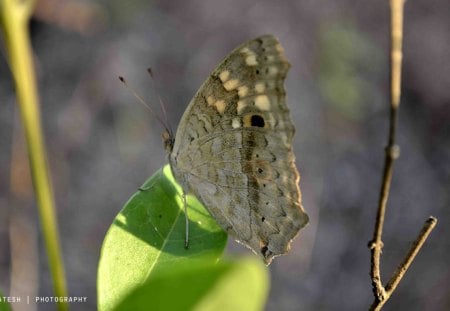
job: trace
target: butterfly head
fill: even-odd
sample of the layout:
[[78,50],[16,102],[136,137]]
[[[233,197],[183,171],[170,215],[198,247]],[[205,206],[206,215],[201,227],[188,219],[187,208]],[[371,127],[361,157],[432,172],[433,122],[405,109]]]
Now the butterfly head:
[[167,129],[162,133],[162,137],[165,150],[170,154],[172,152],[175,139],[174,137],[168,129]]

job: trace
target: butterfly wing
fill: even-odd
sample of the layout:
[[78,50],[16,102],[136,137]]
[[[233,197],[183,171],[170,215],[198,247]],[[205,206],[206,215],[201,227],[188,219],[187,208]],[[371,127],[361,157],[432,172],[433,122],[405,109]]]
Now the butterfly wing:
[[302,227],[308,222],[308,218],[301,205],[301,196],[298,184],[299,177],[292,148],[292,139],[295,131],[285,100],[284,80],[290,66],[277,39],[269,34],[247,42],[237,48],[224,59],[205,82],[191,101],[181,120],[175,139],[173,149],[169,157],[174,176],[186,192],[194,194],[205,206],[220,225],[237,240],[262,256],[266,263],[270,263],[273,257],[288,252],[291,241]]

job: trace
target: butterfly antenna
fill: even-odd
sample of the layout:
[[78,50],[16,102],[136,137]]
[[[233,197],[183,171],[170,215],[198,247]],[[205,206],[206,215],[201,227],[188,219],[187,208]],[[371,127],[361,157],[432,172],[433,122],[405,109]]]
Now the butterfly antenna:
[[157,91],[156,92],[157,89],[155,83],[153,72],[150,66],[148,69],[147,67],[147,71],[150,76],[152,83],[152,87],[158,95],[159,105],[160,103],[160,108],[163,114],[163,116],[167,126],[167,129],[171,137],[173,137],[173,131],[170,123],[168,120],[167,112],[165,106],[164,102],[162,101],[161,97]]
[[[137,94],[136,91],[129,86],[124,78],[125,77],[119,76],[119,79],[124,85],[138,101],[146,107],[155,117],[158,121],[171,136],[172,132],[170,126],[168,126],[168,123],[161,119],[160,115],[156,114],[152,107],[147,104],[140,95]],[[167,120],[167,117],[164,118]]]

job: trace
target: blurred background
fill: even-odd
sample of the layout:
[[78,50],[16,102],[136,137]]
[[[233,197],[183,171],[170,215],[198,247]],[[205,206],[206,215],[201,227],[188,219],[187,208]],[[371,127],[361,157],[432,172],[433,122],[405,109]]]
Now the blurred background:
[[[294,147],[300,172],[304,206],[312,221],[294,242],[290,255],[276,258],[270,267],[271,287],[266,310],[366,310],[373,300],[369,274],[371,256],[366,244],[372,236],[388,130],[388,36],[389,18],[388,1],[309,1],[236,0],[111,1],[39,0],[31,29],[41,100],[42,115],[55,191],[69,292],[73,296],[88,296],[87,304],[72,305],[72,310],[94,310],[96,306],[96,271],[103,237],[121,207],[146,179],[167,162],[160,135],[163,129],[149,111],[135,100],[116,78],[121,75],[152,105],[158,109],[157,94],[163,98],[171,123],[174,128],[192,96],[221,59],[242,42],[262,34],[271,33],[279,38],[292,65],[286,84],[288,101],[297,130]],[[384,310],[446,310],[450,309],[450,80],[450,2],[443,0],[415,0],[406,2],[402,97],[398,133],[401,156],[395,165],[393,182],[383,237],[382,276],[386,283],[428,216],[433,215],[440,219],[437,226]],[[13,85],[3,47],[0,65],[0,289],[9,296],[52,296],[52,287],[38,221],[28,169],[27,156],[18,119]],[[227,252],[229,256],[249,255],[249,251],[230,240]],[[16,310],[56,310],[53,304],[17,305]],[[145,70],[152,66],[155,78],[155,89]]]

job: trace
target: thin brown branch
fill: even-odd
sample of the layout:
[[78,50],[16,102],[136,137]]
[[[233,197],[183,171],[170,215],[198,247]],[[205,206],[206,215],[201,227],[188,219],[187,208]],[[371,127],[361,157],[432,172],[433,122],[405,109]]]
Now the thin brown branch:
[[371,269],[370,273],[375,299],[369,310],[380,310],[385,303],[390,297],[394,291],[437,222],[436,218],[432,217],[428,219],[419,235],[401,264],[385,288],[381,278],[380,265],[380,261],[383,245],[382,238],[382,234],[393,171],[393,167],[394,161],[400,156],[400,148],[395,143],[398,115],[398,111],[400,103],[402,52],[403,22],[403,9],[405,0],[390,0],[391,14],[391,39],[390,43],[391,47],[390,68],[390,120],[388,142],[386,149],[382,182],[374,231],[373,238],[369,245],[371,252]]
[[421,248],[431,232],[437,224],[437,219],[431,215],[425,222],[422,228],[415,241],[413,242],[409,251],[386,286],[386,292],[391,293],[394,291],[408,269]]
[[424,224],[421,230],[416,239],[412,244],[408,252],[402,262],[397,269],[389,281],[385,288],[383,288],[384,298],[380,300],[376,298],[369,310],[381,310],[382,307],[387,301],[395,290],[423,245],[431,232],[437,224],[437,219],[431,215]]
[[385,299],[385,290],[381,279],[380,264],[381,251],[383,246],[382,239],[382,234],[386,209],[392,177],[394,161],[399,157],[400,149],[395,143],[396,129],[398,117],[398,110],[400,102],[401,71],[402,43],[403,0],[391,0],[391,38],[390,85],[391,89],[390,102],[390,121],[388,143],[386,150],[381,188],[373,238],[369,246],[371,250],[371,276],[373,289],[376,300],[381,301]]
[[377,214],[374,233],[372,242],[370,243],[371,255],[371,276],[373,289],[375,297],[380,301],[385,299],[385,290],[381,279],[380,264],[380,259],[383,246],[382,237],[382,233],[385,216],[385,214],[390,187],[393,169],[393,164],[395,160],[399,155],[399,148],[395,145],[389,145],[386,149],[385,162],[384,166],[383,179],[381,188]]

